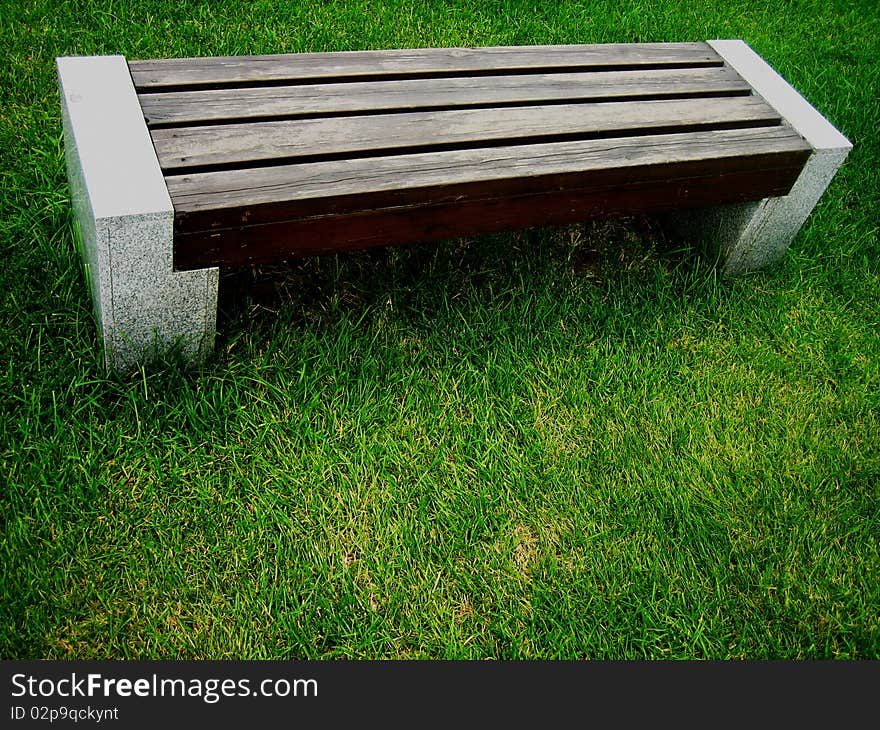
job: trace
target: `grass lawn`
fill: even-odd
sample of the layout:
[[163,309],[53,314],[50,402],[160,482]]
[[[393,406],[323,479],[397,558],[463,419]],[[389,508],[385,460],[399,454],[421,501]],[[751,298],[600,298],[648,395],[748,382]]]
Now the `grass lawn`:
[[[876,1],[450,2],[281,3],[1,0],[0,5],[0,332],[0,658],[880,658],[880,142],[880,14]],[[427,46],[695,40],[744,38],[854,142],[855,150],[784,259],[766,271],[731,280],[719,277],[709,256],[672,248],[652,220],[609,221],[336,256],[223,277],[217,352],[200,371],[184,371],[172,360],[127,379],[106,377],[73,235],[54,64],[57,55],[121,53],[134,58]]]

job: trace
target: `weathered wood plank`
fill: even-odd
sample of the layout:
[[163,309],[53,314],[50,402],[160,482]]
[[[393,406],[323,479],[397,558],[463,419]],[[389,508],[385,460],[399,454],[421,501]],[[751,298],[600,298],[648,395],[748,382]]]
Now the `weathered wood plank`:
[[501,109],[456,110],[252,123],[153,130],[152,136],[162,170],[179,170],[191,167],[247,165],[261,161],[291,161],[302,157],[354,155],[379,155],[414,149],[462,147],[505,143],[523,143],[545,139],[578,136],[611,135],[636,131],[642,134],[710,127],[721,128],[778,124],[781,120],[779,114],[757,96],[712,99],[711,104],[702,99],[664,100],[513,107]]
[[331,79],[338,80],[369,77],[378,78],[408,76],[496,74],[507,71],[539,71],[651,66],[722,65],[721,59],[707,43],[675,43],[613,44],[417,49],[317,53],[130,61],[129,65],[135,85],[139,90],[169,87],[207,86],[285,82],[306,82]]
[[751,88],[732,68],[720,67],[512,75],[483,78],[478,84],[470,77],[459,77],[226,89],[140,94],[139,98],[148,125],[174,125],[258,118],[372,112],[384,110],[413,110],[421,108],[481,106],[563,100],[595,101],[624,97],[628,98],[745,93]]
[[757,189],[767,195],[785,195],[801,170],[796,167],[759,167],[745,171],[665,179],[602,189],[547,190],[531,195],[454,202],[428,206],[387,208],[339,216],[334,215],[295,220],[279,220],[271,224],[247,226],[219,231],[180,232],[175,237],[175,267],[179,269],[270,263],[294,257],[376,246],[445,239],[541,225],[556,225],[583,221],[596,216],[655,213],[682,208],[752,200]]
[[[168,176],[166,181],[175,208],[179,232],[263,223],[316,215],[338,214],[396,206],[434,205],[467,199],[523,195],[543,191],[582,188],[612,180],[631,184],[649,180],[660,180],[687,164],[690,176],[703,174],[707,170],[717,177],[728,172],[804,164],[811,149],[791,128],[780,127],[728,130],[486,148],[403,155]],[[754,200],[763,197],[759,174],[756,183]]]

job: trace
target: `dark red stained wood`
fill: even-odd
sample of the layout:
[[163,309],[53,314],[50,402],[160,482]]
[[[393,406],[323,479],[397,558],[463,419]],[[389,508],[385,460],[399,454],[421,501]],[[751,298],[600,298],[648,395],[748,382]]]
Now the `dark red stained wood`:
[[548,74],[544,73],[485,77],[476,82],[470,77],[439,78],[207,90],[140,94],[139,99],[148,124],[167,126],[259,118],[280,118],[432,108],[524,104],[552,101],[590,101],[623,98],[650,98],[749,93],[750,87],[731,67],[651,69]]
[[414,49],[178,59],[130,61],[129,66],[137,90],[176,87],[216,86],[281,82],[308,82],[345,79],[420,76],[497,74],[501,72],[535,72],[560,70],[655,66],[674,66],[721,65],[723,61],[707,43],[647,43],[464,48]]
[[154,130],[152,136],[162,170],[182,170],[190,167],[231,166],[244,167],[259,161],[283,162],[301,157],[379,155],[414,149],[472,147],[504,143],[521,144],[542,139],[594,136],[608,136],[634,131],[644,135],[667,131],[771,125],[781,122],[780,115],[758,96],[713,99],[709,104],[703,99],[635,101],[595,104],[567,104],[489,109],[416,112],[387,115],[355,116]]
[[178,234],[175,239],[175,265],[178,269],[274,262],[288,258],[376,246],[445,239],[541,225],[554,225],[581,221],[600,215],[647,213],[752,200],[758,183],[765,195],[783,195],[789,191],[802,166],[787,167],[739,172],[721,176],[701,176],[632,184],[619,189],[547,191],[530,195],[451,203],[415,208],[395,208],[338,216],[331,215],[223,230]]

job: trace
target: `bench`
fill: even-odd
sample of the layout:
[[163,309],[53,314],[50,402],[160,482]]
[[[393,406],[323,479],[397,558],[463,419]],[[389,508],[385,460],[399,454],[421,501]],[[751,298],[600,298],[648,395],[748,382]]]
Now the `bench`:
[[109,369],[128,371],[159,350],[176,344],[190,361],[198,361],[213,349],[219,269],[358,248],[469,236],[507,229],[571,223],[597,216],[663,213],[678,235],[717,238],[725,272],[733,274],[766,265],[781,256],[847,155],[851,144],[741,40],[701,43],[619,44],[400,50],[132,61],[119,56],[57,58],[68,172],[81,249]]

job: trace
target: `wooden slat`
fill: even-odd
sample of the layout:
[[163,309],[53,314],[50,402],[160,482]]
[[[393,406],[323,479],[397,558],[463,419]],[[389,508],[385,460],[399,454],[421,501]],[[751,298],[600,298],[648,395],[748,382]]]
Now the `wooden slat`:
[[[678,166],[691,165],[691,177],[705,171],[719,177],[727,170],[761,170],[761,157],[771,158],[772,166],[803,165],[810,152],[808,144],[786,125],[772,128],[715,131],[529,145],[497,147],[333,161],[242,170],[210,172],[166,177],[176,216],[176,226],[180,232],[273,222],[314,215],[327,215],[398,206],[433,205],[471,199],[533,194],[539,191],[584,188],[589,180],[605,185],[609,179],[625,185],[652,179],[661,180]],[[754,200],[764,197],[759,174],[755,179]]]
[[194,167],[245,165],[260,161],[291,160],[302,157],[368,154],[375,155],[410,149],[472,146],[576,136],[610,135],[634,131],[650,134],[658,131],[691,130],[702,127],[727,128],[738,125],[769,125],[781,122],[779,114],[758,97],[715,98],[709,103],[702,99],[613,102],[587,105],[575,104],[411,113],[254,123],[153,130],[152,135],[161,166],[164,170]]
[[174,125],[258,118],[372,112],[384,110],[412,110],[421,108],[533,103],[552,100],[587,101],[626,98],[747,93],[751,88],[732,68],[725,66],[705,68],[661,69],[497,76],[484,78],[476,84],[473,78],[463,77],[226,89],[141,94],[139,98],[148,125]]
[[506,71],[539,71],[653,66],[721,65],[721,58],[705,43],[667,43],[623,44],[418,49],[366,51],[130,61],[129,65],[135,85],[139,90],[177,87],[284,82],[311,82],[330,79],[339,80],[372,77],[386,78],[403,76],[496,74]]
[[213,231],[178,232],[175,237],[175,267],[179,269],[271,263],[290,258],[353,249],[453,238],[540,225],[556,225],[583,221],[597,216],[645,214],[672,210],[753,200],[756,193],[771,196],[787,194],[798,175],[802,165],[775,167],[756,159],[752,169],[719,174],[708,169],[702,176],[676,176],[672,169],[668,178],[604,189],[547,190],[530,195],[461,201],[428,206],[387,208],[344,215],[330,215]]

